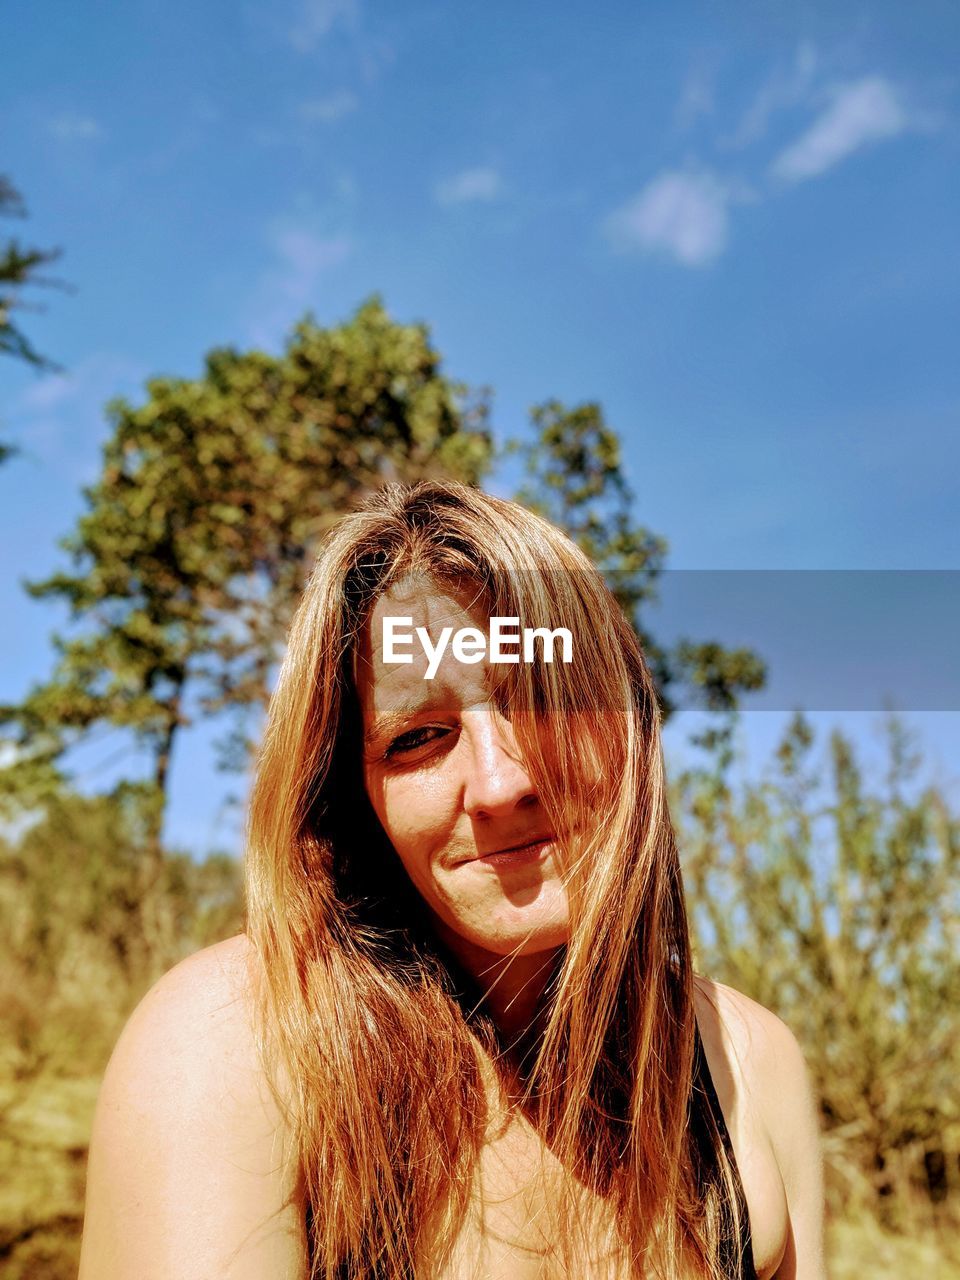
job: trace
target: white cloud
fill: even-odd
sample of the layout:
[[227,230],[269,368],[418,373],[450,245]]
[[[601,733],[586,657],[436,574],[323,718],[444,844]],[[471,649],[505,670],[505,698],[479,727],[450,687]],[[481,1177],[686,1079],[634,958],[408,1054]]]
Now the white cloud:
[[686,266],[702,266],[717,258],[726,247],[729,231],[729,204],[741,195],[710,172],[667,171],[654,178],[634,197],[608,217],[604,227],[614,246],[625,251],[634,249],[665,254]]
[[[811,43],[798,46],[791,65],[777,69],[760,87],[731,135],[713,140],[719,148],[743,148],[769,134],[773,117],[787,111],[812,123],[786,148],[782,142],[761,183],[749,186],[735,178],[697,167],[693,161],[657,174],[640,191],[607,217],[602,228],[615,249],[659,253],[689,267],[699,267],[718,259],[728,244],[733,206],[772,197],[781,184],[795,184],[827,172],[864,147],[905,133],[931,131],[943,126],[943,114],[917,107],[901,88],[879,73],[825,86],[823,60]],[[716,112],[710,80],[702,61],[690,70],[676,111],[676,127],[689,127],[701,116]]]
[[135,398],[149,371],[145,366],[111,352],[95,352],[58,374],[46,374],[25,387],[13,404],[10,416],[13,428],[8,434],[22,449],[25,457],[36,459],[63,475],[88,482],[96,475],[100,440],[105,429],[104,405],[119,394]]
[[330,94],[324,97],[303,102],[299,108],[299,115],[308,122],[318,122],[324,124],[334,123],[356,110],[359,105],[359,100],[356,94],[349,90],[343,89]]
[[75,398],[78,393],[79,382],[77,376],[65,373],[53,373],[26,387],[19,397],[19,409],[31,414],[41,414],[57,408]]
[[435,196],[440,205],[449,205],[473,202],[491,202],[499,196],[502,188],[502,181],[498,171],[490,167],[478,167],[463,170],[438,183],[435,189]]
[[359,7],[358,0],[299,0],[297,15],[287,32],[290,43],[297,52],[310,53],[340,22],[351,26],[357,21]]
[[819,64],[819,57],[813,45],[803,41],[797,48],[792,67],[786,70],[778,68],[765,80],[742,117],[732,136],[725,141],[727,146],[739,149],[759,140],[766,134],[771,118],[777,113],[800,105],[808,100]]
[[71,112],[65,112],[53,118],[48,121],[48,128],[51,134],[60,140],[67,141],[96,138],[100,136],[102,132],[101,126],[93,117]]
[[291,227],[280,231],[274,236],[274,248],[283,263],[291,294],[298,296],[304,296],[309,293],[318,276],[325,270],[345,260],[350,251],[350,241],[346,236],[322,237],[302,228]]
[[275,261],[261,276],[253,298],[253,321],[248,330],[250,341],[257,345],[272,346],[300,317],[302,313],[315,303],[323,276],[330,270],[347,261],[354,246],[347,235],[322,236],[308,227],[285,223],[276,225],[270,235],[269,240]]
[[922,121],[908,110],[898,89],[882,76],[867,76],[834,90],[833,100],[803,135],[779,154],[771,166],[771,172],[777,177],[790,182],[802,181],[824,173],[870,143],[897,136],[921,125]]
[[714,114],[715,106],[714,73],[701,58],[687,73],[681,90],[681,94],[675,112],[675,127],[682,131],[689,130],[701,116],[708,116]]

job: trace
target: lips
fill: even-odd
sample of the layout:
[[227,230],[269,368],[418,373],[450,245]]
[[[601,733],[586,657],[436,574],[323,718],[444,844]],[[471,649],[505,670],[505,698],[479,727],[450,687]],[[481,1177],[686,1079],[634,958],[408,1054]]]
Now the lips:
[[486,851],[477,853],[477,860],[496,860],[501,859],[505,861],[517,860],[527,856],[533,857],[538,855],[544,846],[555,839],[554,834],[549,832],[536,835],[524,837],[511,843]]

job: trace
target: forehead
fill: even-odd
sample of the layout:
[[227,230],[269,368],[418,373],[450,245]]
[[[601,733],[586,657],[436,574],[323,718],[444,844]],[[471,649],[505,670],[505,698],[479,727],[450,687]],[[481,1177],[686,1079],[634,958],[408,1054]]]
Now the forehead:
[[[489,697],[489,666],[486,661],[473,665],[460,663],[451,655],[449,643],[432,681],[425,678],[430,659],[417,636],[416,627],[424,628],[435,645],[446,627],[454,633],[469,626],[486,633],[490,619],[478,599],[478,591],[465,588],[461,591],[445,588],[424,579],[407,579],[393,586],[376,601],[364,628],[357,651],[356,682],[365,731],[387,716],[405,712],[411,714],[444,700],[472,700]],[[384,662],[384,620],[388,618],[410,619],[399,628],[413,636],[413,641],[402,648],[414,661],[400,664]]]

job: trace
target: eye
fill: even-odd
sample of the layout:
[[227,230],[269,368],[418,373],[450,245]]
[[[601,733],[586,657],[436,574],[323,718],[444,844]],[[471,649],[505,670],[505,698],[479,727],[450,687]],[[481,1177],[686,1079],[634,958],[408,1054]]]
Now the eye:
[[447,728],[440,726],[425,726],[401,734],[392,741],[384,753],[384,759],[389,759],[411,753],[433,741],[450,733]]

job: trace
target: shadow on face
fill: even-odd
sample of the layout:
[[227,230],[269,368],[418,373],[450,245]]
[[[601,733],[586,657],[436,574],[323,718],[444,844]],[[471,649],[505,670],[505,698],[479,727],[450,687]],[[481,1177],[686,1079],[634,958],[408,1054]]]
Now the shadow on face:
[[[568,912],[553,830],[496,693],[503,671],[485,658],[461,661],[449,637],[470,628],[485,632],[488,621],[469,596],[420,581],[398,584],[379,598],[367,622],[357,662],[357,690],[362,736],[363,784],[373,812],[429,914],[438,935],[473,969],[481,956],[534,955],[560,946],[566,939]],[[406,634],[421,628],[425,644],[411,643],[404,652],[409,661],[396,661],[389,634],[399,618]],[[436,657],[445,632],[448,642],[440,658]]]

